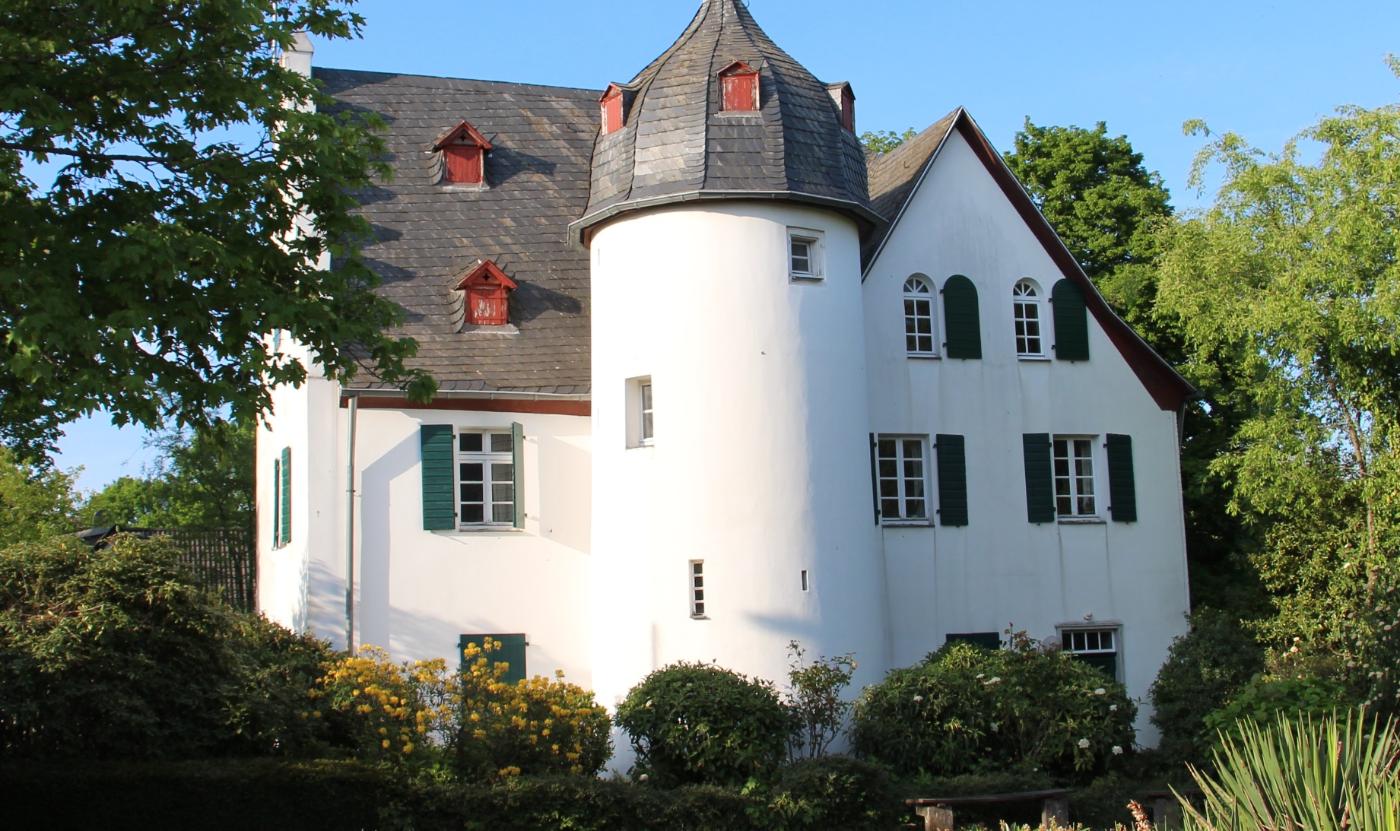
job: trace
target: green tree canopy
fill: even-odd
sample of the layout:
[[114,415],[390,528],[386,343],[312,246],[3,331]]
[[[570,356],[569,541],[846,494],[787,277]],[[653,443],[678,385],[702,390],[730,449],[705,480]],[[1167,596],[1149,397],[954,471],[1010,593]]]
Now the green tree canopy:
[[912,128],[908,128],[902,134],[887,130],[879,131],[867,131],[860,136],[860,141],[868,153],[883,154],[889,152],[916,136],[917,132]]
[[[1335,667],[1367,684],[1397,671],[1366,658],[1400,626],[1400,611],[1381,594],[1394,580],[1400,547],[1400,201],[1400,105],[1375,108],[1344,107],[1288,143],[1279,154],[1262,153],[1232,133],[1212,137],[1198,159],[1192,182],[1198,185],[1209,168],[1224,179],[1212,207],[1163,231],[1159,303],[1180,321],[1192,357],[1187,371],[1209,383],[1212,361],[1227,360],[1250,382],[1237,388],[1252,408],[1212,468],[1232,485],[1229,509],[1260,530],[1262,541],[1254,559],[1278,607],[1278,616],[1264,629],[1280,650],[1299,637],[1303,652],[1334,660]],[[1198,122],[1187,128],[1210,135]]]
[[[270,348],[270,333],[286,330],[335,377],[365,366],[421,398],[432,393],[432,379],[404,367],[414,344],[383,335],[400,310],[373,293],[374,275],[355,255],[354,244],[369,231],[353,214],[353,189],[369,185],[384,147],[361,119],[306,106],[325,101],[314,82],[280,65],[278,58],[300,29],[326,39],[357,36],[362,21],[345,0],[60,0],[11,0],[0,7],[0,440],[30,453],[51,447],[62,423],[104,407],[118,423],[136,422],[150,428],[206,424],[220,411],[247,420],[268,409],[270,386],[305,379],[307,366]],[[36,172],[53,170],[51,185]],[[320,268],[328,255],[336,268]]]
[[77,514],[72,475],[57,470],[38,468],[18,461],[10,450],[0,448],[0,548],[23,542],[37,541],[58,534],[74,531]]

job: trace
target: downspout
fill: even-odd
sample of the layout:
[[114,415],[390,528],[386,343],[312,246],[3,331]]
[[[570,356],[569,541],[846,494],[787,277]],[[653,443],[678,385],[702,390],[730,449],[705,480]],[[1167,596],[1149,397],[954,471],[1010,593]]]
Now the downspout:
[[345,555],[346,577],[345,611],[347,651],[354,653],[354,572],[355,560],[354,556],[355,540],[355,457],[358,396],[354,391],[347,391],[348,404],[347,457],[346,522],[345,530],[346,546]]

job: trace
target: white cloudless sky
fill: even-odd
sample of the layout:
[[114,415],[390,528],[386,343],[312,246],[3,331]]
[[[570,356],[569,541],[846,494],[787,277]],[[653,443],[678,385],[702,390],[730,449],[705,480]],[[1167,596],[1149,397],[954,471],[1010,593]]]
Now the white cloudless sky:
[[[1400,53],[1400,3],[1390,0],[1318,2],[1233,0],[1157,2],[888,0],[877,3],[842,0],[749,0],[751,12],[775,41],[823,81],[849,80],[856,91],[858,130],[922,129],[956,106],[965,106],[1000,150],[1009,149],[1026,116],[1038,124],[1090,126],[1104,120],[1111,135],[1125,134],[1151,169],[1161,172],[1178,208],[1189,209],[1210,201],[1187,190],[1185,179],[1203,140],[1181,134],[1184,120],[1202,118],[1216,131],[1236,131],[1262,149],[1277,151],[1287,139],[1345,103],[1373,107],[1400,101],[1400,84],[1385,65],[1386,54]],[[611,81],[627,81],[674,40],[699,6],[698,0],[601,0],[589,3],[531,0],[508,3],[470,3],[417,0],[366,0],[356,6],[367,20],[363,40],[317,43],[316,66],[474,78],[600,89]],[[100,415],[71,426],[60,446],[60,467],[85,466],[80,485],[93,490],[124,474],[138,474],[150,457],[142,430],[116,430]]]

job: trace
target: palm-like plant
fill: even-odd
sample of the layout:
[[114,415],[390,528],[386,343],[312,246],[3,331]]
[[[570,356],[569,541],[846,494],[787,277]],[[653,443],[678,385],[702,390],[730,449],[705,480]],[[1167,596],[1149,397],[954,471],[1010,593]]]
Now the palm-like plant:
[[1191,772],[1205,799],[1201,810],[1179,796],[1185,813],[1184,831],[1400,831],[1400,734],[1393,720],[1381,725],[1363,709],[1317,718],[1290,719],[1282,715],[1262,726],[1250,720],[1239,724],[1234,735],[1222,735],[1220,747],[1214,753],[1216,772],[1212,775],[1191,767]]

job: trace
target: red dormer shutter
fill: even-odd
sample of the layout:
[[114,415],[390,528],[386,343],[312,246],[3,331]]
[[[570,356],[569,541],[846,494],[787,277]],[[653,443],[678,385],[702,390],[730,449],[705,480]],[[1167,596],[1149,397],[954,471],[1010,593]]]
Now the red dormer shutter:
[[467,324],[480,326],[503,325],[509,323],[509,292],[516,288],[517,284],[490,260],[484,260],[467,273],[458,285],[458,289],[464,291],[465,318]]
[[479,185],[484,184],[484,154],[493,148],[489,141],[470,123],[463,121],[446,133],[433,145],[433,150],[443,153],[443,183]]
[[619,129],[623,126],[622,102],[622,90],[615,84],[611,84],[600,99],[601,130],[604,135],[612,133]]
[[849,86],[845,86],[842,90],[841,101],[841,119],[842,125],[847,131],[855,133],[855,98],[853,93]]
[[759,75],[757,70],[742,62],[736,62],[720,71],[722,90],[722,110],[728,112],[757,110],[759,101]]

